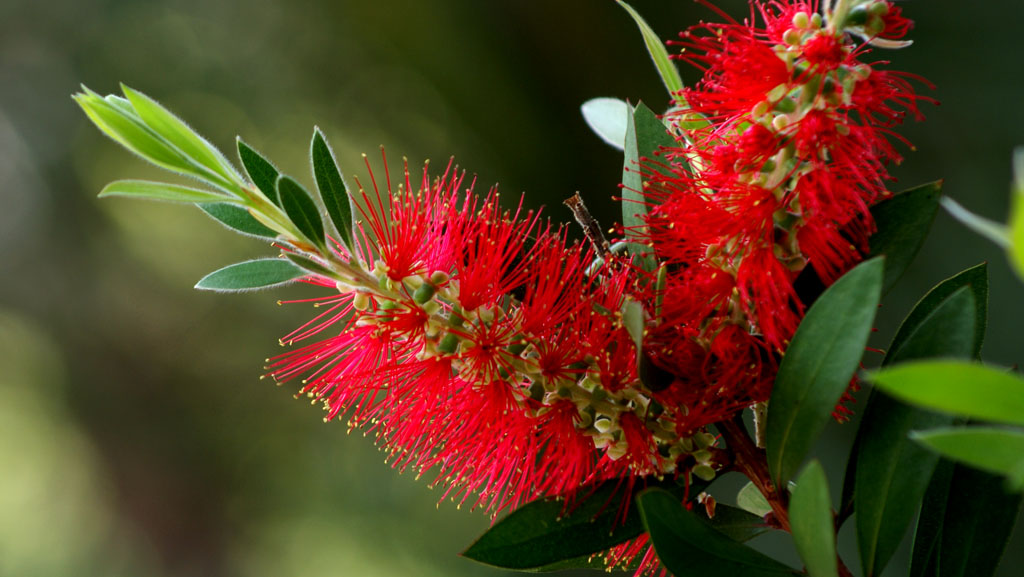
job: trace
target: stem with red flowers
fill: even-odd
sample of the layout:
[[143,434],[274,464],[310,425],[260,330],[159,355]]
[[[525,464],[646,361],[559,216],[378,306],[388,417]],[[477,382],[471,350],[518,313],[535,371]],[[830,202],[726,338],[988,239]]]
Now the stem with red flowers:
[[[718,424],[718,429],[732,454],[733,468],[746,476],[763,495],[771,507],[774,525],[784,531],[791,532],[788,512],[789,498],[789,491],[780,491],[771,479],[767,464],[765,451],[754,444],[741,419],[724,421]],[[853,577],[852,573],[837,555],[837,564],[840,577]]]

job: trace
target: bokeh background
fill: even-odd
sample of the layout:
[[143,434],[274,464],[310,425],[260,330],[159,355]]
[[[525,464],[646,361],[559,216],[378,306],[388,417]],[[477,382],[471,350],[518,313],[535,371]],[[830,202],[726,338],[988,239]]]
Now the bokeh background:
[[[374,156],[382,143],[395,159],[444,161],[452,154],[486,186],[498,180],[508,197],[523,191],[557,220],[570,217],[559,201],[579,189],[604,223],[616,219],[610,201],[621,173],[621,156],[589,133],[577,109],[594,95],[628,98],[663,108],[667,100],[631,20],[610,0],[513,1],[433,0],[249,0],[245,1],[2,0],[0,8],[0,576],[247,576],[506,575],[456,556],[490,521],[480,512],[459,511],[410,475],[399,476],[362,434],[346,435],[344,424],[322,424],[320,409],[292,399],[293,389],[259,380],[264,358],[278,353],[277,339],[312,314],[304,305],[276,306],[275,300],[307,296],[301,288],[229,297],[190,289],[204,273],[239,260],[271,253],[259,242],[234,236],[191,207],[94,198],[112,179],[157,177],[157,172],[100,136],[69,98],[81,82],[104,94],[126,82],[164,102],[229,153],[237,133],[308,185],[311,181],[306,156],[313,125],[323,127],[348,175],[362,172],[360,152]],[[903,187],[945,177],[947,193],[983,215],[1005,220],[1012,146],[1024,143],[1024,11],[1016,0],[991,0],[982,6],[951,0],[904,2],[903,7],[918,22],[912,49],[876,55],[933,81],[941,107],[924,106],[929,121],[904,130],[918,148],[896,172]],[[990,262],[992,312],[986,358],[1009,365],[1021,361],[1024,285],[1009,272],[1003,254],[941,214],[916,264],[883,306],[878,331],[886,340],[915,300],[934,283],[984,259]],[[664,38],[710,12],[686,0],[635,0],[635,4]],[[822,452],[837,482],[850,428],[837,428]],[[1019,527],[1001,575],[1019,575],[1024,540]],[[742,17],[742,1],[721,4]]]

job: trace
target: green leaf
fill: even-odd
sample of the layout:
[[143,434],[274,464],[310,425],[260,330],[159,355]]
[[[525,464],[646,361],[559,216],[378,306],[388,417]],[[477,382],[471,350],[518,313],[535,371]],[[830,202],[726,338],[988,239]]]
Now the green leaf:
[[970,211],[951,198],[944,196],[941,200],[942,205],[951,216],[979,235],[984,237],[1003,249],[1009,249],[1011,245],[1008,228],[1002,224],[976,214]]
[[277,233],[257,220],[243,207],[234,204],[224,203],[198,205],[205,213],[230,229],[248,236],[253,236],[258,238],[273,239],[277,237]]
[[[856,526],[863,566],[868,576],[880,574],[895,551],[908,527],[926,490],[930,474],[938,462],[938,458],[910,442],[906,435],[914,429],[951,423],[951,417],[909,406],[879,391],[874,391],[865,410],[848,468],[855,467],[853,474],[853,490],[856,502]],[[941,283],[926,295],[905,320],[896,335],[883,364],[933,356],[969,358],[976,354],[978,337],[974,329],[979,320],[985,323],[986,281],[983,268],[975,267]]]
[[272,202],[280,208],[280,202],[276,187],[277,180],[280,173],[274,165],[247,144],[239,136],[236,140],[239,158],[251,182]]
[[1010,248],[1008,255],[1012,266],[1020,278],[1024,281],[1024,146],[1014,149],[1013,162],[1014,181],[1011,206],[1011,211],[1008,225],[1009,229]]
[[862,263],[847,273],[824,292],[806,314],[783,357],[769,403],[766,424],[767,454],[769,469],[777,486],[783,486],[795,473],[825,426],[858,366],[868,339],[879,300],[882,281],[883,259],[877,258]]
[[[524,570],[552,569],[562,562],[598,553],[637,536],[643,532],[643,526],[635,506],[629,506],[624,522],[622,518],[623,500],[634,498],[616,481],[610,481],[594,489],[582,488],[579,494],[584,496],[566,512],[566,502],[558,500],[537,500],[518,508],[493,526],[473,543],[462,555],[485,564],[511,569]],[[687,494],[686,488],[670,482],[648,484],[668,488],[680,500]],[[706,482],[695,479],[690,483],[689,495],[697,495],[707,486]]]
[[114,104],[83,87],[86,92],[77,94],[73,97],[93,123],[103,132],[130,151],[150,162],[165,169],[184,174],[202,176],[181,153],[146,127],[138,116],[125,110],[124,105]]
[[[898,362],[933,357],[979,358],[987,327],[988,295],[987,263],[982,263],[959,273],[935,286],[915,307],[902,323],[888,350],[882,366]],[[940,308],[944,308],[953,295],[967,288],[973,296],[973,306],[970,310],[973,314],[972,329],[963,334],[934,334],[924,325],[936,322]],[[968,329],[968,323],[964,319],[957,328]],[[967,349],[957,345],[965,341],[969,344]],[[946,308],[946,315],[952,309]]]
[[870,237],[870,256],[884,255],[886,258],[883,294],[887,293],[903,274],[922,246],[937,213],[942,183],[938,181],[907,190],[873,206],[871,212],[878,230]]
[[1021,495],[1005,491],[1003,478],[965,466],[943,460],[934,473],[923,503],[914,545],[909,577],[985,577],[993,575],[1015,524],[1021,503]]
[[[1024,432],[986,427],[954,427],[912,432],[911,437],[918,442],[947,458],[988,472],[1010,477],[1016,474],[1024,464]],[[1011,490],[1020,490],[1021,486],[1015,485]]]
[[643,306],[641,303],[627,296],[623,303],[620,311],[623,324],[630,336],[636,349],[638,362],[642,355],[643,343],[643,339],[645,328],[645,314]]
[[252,260],[227,266],[207,275],[195,285],[195,289],[209,290],[223,292],[242,292],[279,286],[308,275],[306,273],[287,260],[276,258]]
[[641,15],[627,3],[620,0],[616,1],[628,12],[638,26],[648,51],[663,82],[671,96],[679,102],[683,98],[678,94],[683,90],[684,86],[681,76],[670,58],[665,45]]
[[326,242],[323,222],[315,202],[308,192],[295,180],[282,174],[277,181],[277,188],[282,208],[299,231],[310,241],[322,250],[326,250]]
[[329,279],[342,280],[341,275],[318,262],[299,254],[293,253],[285,253],[285,257],[294,264],[309,272]]
[[627,114],[622,185],[622,212],[626,238],[635,240],[627,245],[630,254],[644,257],[640,264],[649,272],[655,270],[657,265],[649,247],[634,241],[643,236],[645,230],[648,201],[643,191],[644,171],[655,169],[643,163],[644,159],[654,156],[661,146],[673,146],[675,142],[660,119],[647,107],[640,102],[631,114]]
[[592,131],[608,144],[620,150],[625,149],[626,123],[627,116],[631,113],[629,104],[617,98],[600,97],[588,100],[581,105],[581,111],[585,121]]
[[752,482],[748,482],[737,494],[737,505],[742,509],[756,515],[763,516],[772,511],[771,507],[767,500]]
[[223,202],[231,198],[214,192],[167,183],[138,180],[118,180],[107,185],[99,194],[101,198],[115,196],[138,198],[162,201],[197,203]]
[[807,573],[812,577],[838,577],[838,569],[836,551],[836,541],[832,505],[827,482],[824,471],[817,460],[813,460],[807,465],[797,481],[793,491],[789,508],[789,516],[794,542],[798,552],[806,567]]
[[1024,378],[980,364],[952,361],[923,361],[897,365],[872,372],[867,375],[877,388],[905,401],[935,410],[977,419],[1019,425],[1024,425]]
[[742,575],[748,577],[767,577],[798,574],[793,569],[763,554],[733,540],[701,521],[697,514],[687,510],[674,495],[662,490],[651,489],[641,493],[637,501],[641,516],[658,556],[665,568],[677,577],[720,575]]
[[694,506],[698,517],[719,532],[738,542],[744,542],[773,529],[764,523],[763,516],[756,515],[739,508],[717,503],[713,517],[709,519],[703,507]]
[[353,222],[353,206],[352,201],[339,169],[333,152],[319,128],[315,128],[311,146],[311,160],[314,176],[318,190],[336,230],[339,234],[341,242],[353,253],[354,247],[352,232]]
[[243,183],[239,175],[222,154],[175,115],[151,98],[122,84],[122,90],[143,122],[152,130],[179,150],[184,156],[193,160],[195,164],[206,169],[213,175],[220,177],[226,184],[241,187]]

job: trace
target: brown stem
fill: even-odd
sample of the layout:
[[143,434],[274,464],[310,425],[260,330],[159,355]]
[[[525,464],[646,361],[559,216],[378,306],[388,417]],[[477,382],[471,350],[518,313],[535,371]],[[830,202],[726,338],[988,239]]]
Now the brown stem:
[[[719,422],[718,427],[733,457],[733,467],[749,478],[767,500],[772,509],[775,524],[784,531],[791,532],[788,511],[789,491],[779,491],[772,481],[768,470],[765,451],[756,447],[741,420]],[[841,558],[837,557],[838,572],[841,577],[853,577],[853,573],[847,568]]]
[[603,258],[607,263],[611,261],[612,255],[609,243],[605,237],[598,222],[590,213],[586,207],[578,190],[574,195],[563,202],[573,213],[576,220],[583,229],[585,236],[594,248],[596,253]]

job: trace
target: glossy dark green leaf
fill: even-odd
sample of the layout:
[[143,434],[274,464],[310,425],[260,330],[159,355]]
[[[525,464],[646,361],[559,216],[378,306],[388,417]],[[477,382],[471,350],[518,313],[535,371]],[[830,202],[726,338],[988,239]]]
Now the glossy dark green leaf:
[[271,202],[280,207],[280,202],[276,186],[277,180],[280,174],[276,167],[241,139],[237,137],[236,141],[239,158],[248,176],[252,182]]
[[629,104],[617,98],[600,97],[589,100],[581,104],[581,112],[587,125],[606,143],[620,150],[624,149],[627,116],[631,113]]
[[697,516],[717,531],[738,542],[745,542],[773,529],[764,523],[763,516],[756,515],[737,507],[721,504],[717,504],[715,508],[714,517],[708,519],[706,510],[698,505],[693,506]]
[[[581,494],[586,496],[567,513],[565,501],[554,500],[538,500],[518,508],[493,526],[462,554],[481,563],[516,570],[547,570],[565,561],[598,553],[641,534],[643,527],[635,503],[630,506],[624,521],[620,518],[624,499],[633,497],[624,493],[618,482],[612,481],[597,488],[588,495],[585,488]],[[676,500],[687,494],[686,488],[671,482],[662,482],[648,485],[668,488]],[[696,496],[707,486],[706,482],[695,479],[689,489],[689,495]]]
[[[658,170],[642,161],[648,158],[653,158],[661,146],[673,146],[675,142],[660,119],[646,106],[640,103],[631,114],[627,114],[622,185],[622,222],[625,229],[625,235],[628,240],[642,240],[646,226],[646,217],[648,210],[648,200],[645,195],[643,187],[645,171]],[[630,242],[627,247],[631,255],[642,255],[641,264],[645,270],[653,271],[657,265],[651,253],[651,249],[642,242]]]
[[1022,495],[1005,491],[1004,478],[942,459],[933,476],[925,496],[915,538],[909,577],[988,577],[994,574],[1020,510]]
[[223,202],[231,199],[231,197],[205,190],[197,189],[174,184],[139,180],[119,180],[109,184],[99,193],[99,197],[119,196],[152,200],[175,202],[196,203]]
[[274,287],[282,285],[307,275],[308,274],[287,260],[274,258],[258,259],[230,265],[207,275],[195,285],[196,289],[224,292],[243,292]]
[[883,294],[887,293],[903,274],[921,248],[933,222],[938,209],[942,182],[938,181],[907,190],[873,206],[871,212],[877,226],[877,232],[870,238],[870,256],[884,255],[886,259],[885,281],[883,285]]
[[900,364],[868,373],[867,377],[880,389],[907,402],[935,410],[982,420],[1024,426],[1024,378],[1008,372],[980,364],[947,360],[936,360]]
[[698,515],[686,509],[674,495],[662,490],[651,489],[641,493],[637,500],[642,519],[661,562],[675,577],[741,575],[751,577],[769,577],[798,574],[793,569],[759,552],[733,540],[701,521]]
[[206,169],[210,174],[222,178],[225,184],[241,186],[241,178],[223,155],[207,141],[200,136],[183,121],[153,99],[122,84],[122,90],[143,122],[153,131],[176,148],[197,166]]
[[[961,358],[979,358],[987,327],[988,293],[987,264],[983,263],[965,270],[935,286],[914,308],[902,323],[887,352],[882,366],[904,361],[941,356]],[[934,323],[939,309],[944,307],[953,294],[966,289],[973,295],[973,330],[965,335],[932,334],[924,326],[927,322]],[[961,345],[965,341],[970,343],[967,353]],[[956,352],[943,352],[954,348]],[[959,328],[967,328],[963,322]],[[952,309],[946,308],[946,315]]]
[[353,222],[353,206],[351,197],[344,182],[333,152],[319,128],[315,128],[311,145],[311,160],[314,176],[318,190],[333,224],[339,235],[341,241],[350,251],[354,249],[352,232]]
[[[938,462],[938,457],[914,444],[907,436],[912,430],[950,424],[952,417],[910,406],[876,389],[872,394],[865,410],[849,467],[855,467],[853,491],[857,514],[856,525],[862,562],[868,576],[880,574],[896,549],[911,522],[926,489],[931,472]],[[911,312],[901,326],[884,360],[885,365],[934,356],[970,358],[978,352],[976,324],[985,320],[986,298],[984,269],[974,268],[945,281],[928,293]]]
[[767,453],[769,469],[777,486],[783,486],[796,472],[828,421],[858,366],[868,340],[878,303],[882,281],[883,259],[877,258],[860,264],[830,286],[807,312],[782,360],[769,403],[766,424]]
[[305,237],[315,245],[323,250],[326,246],[326,240],[324,226],[316,203],[307,191],[295,180],[282,174],[277,180],[277,188],[282,208],[295,226]]
[[1010,477],[1024,465],[1024,432],[990,427],[976,426],[972,427],[950,427],[916,431],[911,434],[912,439],[948,459],[992,473],[1006,477]]
[[838,577],[838,569],[836,551],[836,538],[831,499],[824,471],[817,460],[813,460],[806,467],[797,480],[793,490],[789,508],[789,517],[794,543],[810,577]]
[[254,218],[247,209],[234,204],[224,203],[211,203],[198,205],[205,213],[233,231],[258,238],[273,239],[277,237],[277,233]]

